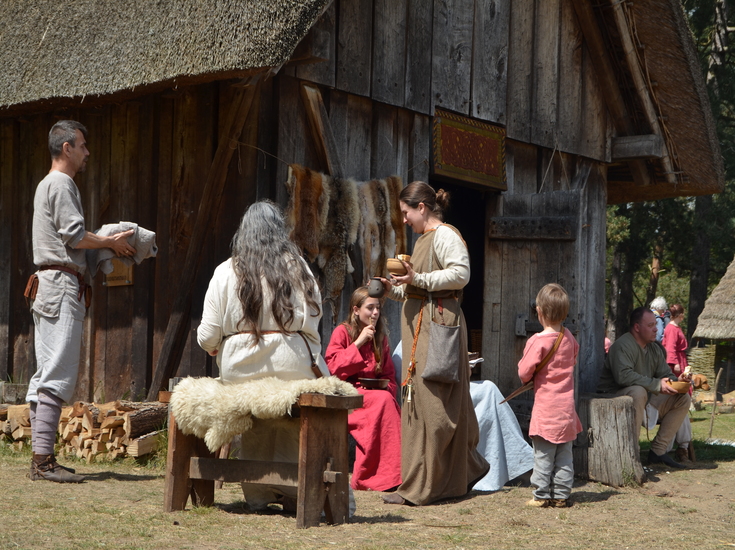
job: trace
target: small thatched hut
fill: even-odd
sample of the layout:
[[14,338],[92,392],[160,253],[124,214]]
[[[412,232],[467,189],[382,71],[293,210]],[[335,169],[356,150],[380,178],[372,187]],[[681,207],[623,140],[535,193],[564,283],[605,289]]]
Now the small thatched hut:
[[706,339],[712,341],[716,347],[715,356],[715,374],[719,369],[724,368],[717,390],[723,393],[727,393],[735,389],[735,258],[705,303],[705,307],[700,315],[693,339]]

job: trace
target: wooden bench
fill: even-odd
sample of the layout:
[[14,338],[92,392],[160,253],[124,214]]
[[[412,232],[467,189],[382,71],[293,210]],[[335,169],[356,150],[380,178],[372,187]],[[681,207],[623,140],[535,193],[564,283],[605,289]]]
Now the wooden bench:
[[362,407],[363,396],[334,396],[315,393],[303,393],[297,403],[300,419],[299,463],[287,463],[226,459],[217,458],[207,448],[203,440],[191,435],[184,435],[178,427],[171,412],[169,420],[169,435],[165,485],[164,510],[170,512],[184,509],[190,496],[194,506],[211,506],[214,501],[215,481],[256,483],[274,486],[297,488],[297,528],[306,528],[318,525],[323,511],[328,524],[346,523],[349,519],[347,416],[349,410]]

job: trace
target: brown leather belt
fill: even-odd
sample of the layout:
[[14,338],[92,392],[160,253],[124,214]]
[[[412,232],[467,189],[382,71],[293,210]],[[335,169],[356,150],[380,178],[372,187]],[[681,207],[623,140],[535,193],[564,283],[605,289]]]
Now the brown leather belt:
[[71,268],[60,265],[48,265],[39,267],[38,271],[51,270],[55,270],[65,272],[76,276],[79,284],[78,299],[81,302],[83,296],[85,299],[85,306],[88,308],[91,303],[92,291],[91,286],[86,283],[82,274]]

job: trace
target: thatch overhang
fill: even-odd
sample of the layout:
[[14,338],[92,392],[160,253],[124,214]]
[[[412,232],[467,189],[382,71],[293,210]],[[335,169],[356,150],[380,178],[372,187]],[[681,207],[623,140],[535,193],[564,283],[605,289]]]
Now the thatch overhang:
[[705,307],[699,317],[693,337],[720,340],[735,340],[735,260],[733,260],[726,272],[705,303]]
[[288,61],[295,49],[331,0],[130,0],[125,2],[106,0],[76,0],[72,2],[59,2],[48,0],[3,0],[0,7],[0,116],[51,106],[62,105],[119,93],[187,83],[211,81],[245,74],[259,68],[277,67]]
[[[650,84],[650,96],[658,112],[658,117],[673,166],[675,181],[657,158],[645,161],[652,179],[650,185],[639,185],[633,182],[630,170],[625,164],[611,166],[608,175],[608,199],[610,203],[633,202],[683,196],[703,195],[721,192],[725,183],[724,167],[709,99],[693,39],[680,0],[645,0],[634,4],[632,10],[634,21],[635,39],[639,48],[638,54],[643,60],[642,69]],[[633,102],[628,101],[629,111],[635,116],[641,108]],[[605,13],[610,11],[610,2],[603,0]],[[611,48],[619,53],[619,45],[612,43]],[[641,128],[640,133],[646,133],[651,128]]]

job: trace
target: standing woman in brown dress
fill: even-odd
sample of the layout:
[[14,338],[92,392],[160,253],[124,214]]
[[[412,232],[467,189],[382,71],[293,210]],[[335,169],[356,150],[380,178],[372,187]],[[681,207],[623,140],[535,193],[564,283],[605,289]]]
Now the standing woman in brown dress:
[[[489,465],[476,449],[479,438],[479,429],[469,391],[469,367],[467,349],[467,331],[464,317],[460,307],[461,291],[470,278],[469,256],[466,245],[458,230],[442,221],[442,213],[448,206],[450,195],[443,190],[436,192],[425,182],[416,181],[404,188],[400,195],[400,206],[406,224],[419,235],[405,276],[395,276],[389,295],[391,299],[403,301],[401,333],[404,365],[414,360],[403,383],[404,395],[401,419],[402,441],[402,483],[395,492],[383,497],[386,503],[425,505],[443,499],[464,496],[488,471]],[[430,317],[441,305],[446,326],[460,326],[460,343],[455,365],[459,380],[453,384],[422,379],[429,345]],[[416,329],[421,316],[420,328],[416,336]]]

